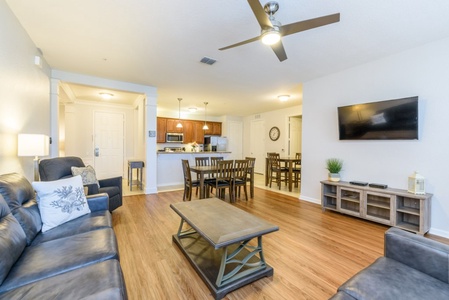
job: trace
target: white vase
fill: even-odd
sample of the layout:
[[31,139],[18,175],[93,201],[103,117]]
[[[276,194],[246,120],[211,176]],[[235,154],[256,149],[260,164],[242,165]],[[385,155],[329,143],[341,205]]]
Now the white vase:
[[340,174],[338,173],[329,173],[328,176],[329,181],[338,182],[340,181]]

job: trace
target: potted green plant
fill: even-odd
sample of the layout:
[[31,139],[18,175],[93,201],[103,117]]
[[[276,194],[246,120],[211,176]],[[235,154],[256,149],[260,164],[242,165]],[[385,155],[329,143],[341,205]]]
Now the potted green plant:
[[334,181],[336,182],[340,181],[340,171],[342,170],[343,162],[341,159],[335,158],[330,158],[326,160],[326,168],[329,172],[328,177],[329,181]]

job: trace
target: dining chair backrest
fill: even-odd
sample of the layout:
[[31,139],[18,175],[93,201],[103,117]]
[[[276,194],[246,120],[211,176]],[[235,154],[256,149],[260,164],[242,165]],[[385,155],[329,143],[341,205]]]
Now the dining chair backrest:
[[187,160],[182,160],[182,166],[183,170],[184,178],[186,184],[190,183],[192,181],[191,178],[191,174],[190,170],[189,161]]
[[224,160],[224,157],[212,157],[210,158],[211,162],[211,166],[216,166],[218,161]]
[[231,180],[233,173],[233,169],[234,161],[232,160],[220,160],[222,161],[217,161],[217,168],[216,179],[219,180]]
[[280,167],[280,157],[279,153],[267,153],[269,161],[269,164],[270,168],[275,169],[281,168]]
[[195,157],[195,162],[196,166],[208,166],[210,165],[210,161],[209,157]]
[[302,157],[301,153],[296,153],[295,155],[295,159],[299,161],[294,162],[296,163],[295,164],[296,166],[301,165],[301,161]]
[[247,174],[249,174],[254,173],[255,163],[256,158],[252,157],[245,157],[245,160],[249,161],[248,162]]
[[245,160],[249,161],[248,162],[248,170],[249,168],[248,172],[251,170],[249,169],[254,169],[255,165],[256,158],[252,157],[245,157]]
[[234,180],[242,180],[246,181],[247,175],[248,164],[248,160],[244,159],[246,160],[235,160],[234,165]]

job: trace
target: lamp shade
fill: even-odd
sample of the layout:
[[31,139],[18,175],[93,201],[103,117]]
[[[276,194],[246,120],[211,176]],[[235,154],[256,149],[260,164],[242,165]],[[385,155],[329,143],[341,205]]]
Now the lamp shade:
[[18,134],[18,156],[45,156],[49,155],[49,137],[45,135],[41,134]]

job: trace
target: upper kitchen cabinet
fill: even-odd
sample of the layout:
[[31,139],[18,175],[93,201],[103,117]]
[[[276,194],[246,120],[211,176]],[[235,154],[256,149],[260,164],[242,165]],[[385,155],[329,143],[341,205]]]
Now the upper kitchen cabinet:
[[222,123],[220,122],[207,122],[207,124],[209,128],[208,130],[205,130],[204,134],[207,135],[214,135],[221,136],[222,130]]
[[[183,127],[181,128],[177,128],[176,126],[178,123],[178,119],[168,119],[167,117],[166,121],[167,125],[166,130],[168,133],[183,133]],[[183,123],[183,121],[180,122]]]
[[183,126],[184,139],[184,143],[191,143],[195,141],[194,132],[194,121],[187,120],[183,120],[182,122]]
[[203,131],[204,121],[188,120],[183,119],[181,122],[184,126],[181,128],[177,128],[178,119],[175,119],[159,117],[157,119],[157,143],[166,143],[166,133],[184,133],[184,143],[190,143],[195,142],[199,144],[204,144],[204,135],[210,135],[221,136],[222,126],[222,122],[206,122],[210,130]]
[[166,141],[167,123],[167,119],[163,118],[157,118],[157,143],[165,143]]
[[202,121],[193,121],[194,125],[194,141],[199,144],[203,144],[204,142],[204,132],[203,128],[204,124]]

